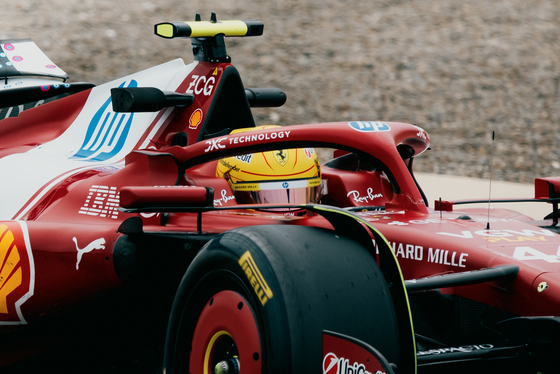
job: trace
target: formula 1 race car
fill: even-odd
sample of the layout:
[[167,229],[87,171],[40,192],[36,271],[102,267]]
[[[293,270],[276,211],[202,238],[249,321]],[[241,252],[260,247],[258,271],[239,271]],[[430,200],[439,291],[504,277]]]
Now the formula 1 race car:
[[31,40],[1,40],[0,54],[0,170],[4,178],[0,188],[0,358],[3,372],[23,372],[31,368],[57,372],[130,372],[130,362],[136,362],[136,372],[193,373],[319,373],[330,374],[471,372],[556,372],[560,366],[557,352],[560,334],[560,242],[558,226],[560,178],[535,179],[535,198],[515,200],[551,203],[552,213],[541,222],[510,210],[460,207],[470,201],[437,201],[432,209],[412,172],[413,160],[429,148],[431,139],[421,127],[404,123],[362,120],[281,127],[255,124],[251,108],[282,106],[287,98],[278,88],[245,88],[225,49],[225,37],[261,36],[264,25],[258,21],[218,21],[213,13],[211,20],[156,24],[154,33],[165,38],[190,38],[195,61],[186,65],[181,58],[101,85],[68,82],[66,74],[48,59]]

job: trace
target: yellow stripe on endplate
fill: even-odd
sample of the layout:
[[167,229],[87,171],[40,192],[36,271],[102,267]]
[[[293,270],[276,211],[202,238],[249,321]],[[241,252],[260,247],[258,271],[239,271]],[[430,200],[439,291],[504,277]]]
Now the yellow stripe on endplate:
[[212,37],[222,33],[226,36],[244,36],[248,33],[248,28],[245,22],[237,20],[228,20],[224,21],[221,21],[214,23],[207,21],[184,22],[192,29],[190,37]]

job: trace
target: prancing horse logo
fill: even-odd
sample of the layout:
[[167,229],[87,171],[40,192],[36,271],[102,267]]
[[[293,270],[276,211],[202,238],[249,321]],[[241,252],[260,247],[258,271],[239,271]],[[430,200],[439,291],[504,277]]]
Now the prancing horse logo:
[[285,150],[278,150],[273,153],[275,159],[279,165],[284,166],[288,161],[288,152]]
[[76,270],[80,269],[79,268],[79,264],[83,255],[83,254],[88,253],[94,250],[106,249],[105,248],[105,244],[106,242],[104,238],[100,238],[93,241],[83,248],[79,248],[76,237],[72,238],[75,244],[77,251],[77,257]]

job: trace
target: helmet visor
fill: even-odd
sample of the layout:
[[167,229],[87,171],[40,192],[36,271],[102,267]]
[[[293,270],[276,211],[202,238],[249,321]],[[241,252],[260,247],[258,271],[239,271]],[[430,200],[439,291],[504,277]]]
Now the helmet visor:
[[[247,190],[240,186],[235,186],[240,188],[235,188],[234,193],[238,203],[253,204],[306,204],[319,202],[322,196],[326,194],[326,182],[319,179],[310,181],[306,180],[300,181],[277,182],[259,183],[257,190]],[[251,186],[256,186],[253,182]]]

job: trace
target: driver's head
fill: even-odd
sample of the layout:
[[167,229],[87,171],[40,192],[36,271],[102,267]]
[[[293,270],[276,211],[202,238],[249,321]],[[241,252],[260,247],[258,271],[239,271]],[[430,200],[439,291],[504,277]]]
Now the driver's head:
[[[253,204],[296,204],[317,203],[320,199],[324,192],[319,163],[316,153],[313,148],[299,148],[297,149],[285,149],[241,155],[222,159],[218,162],[216,175],[225,178],[229,182],[238,203]],[[248,131],[253,129],[243,129],[235,132]]]

